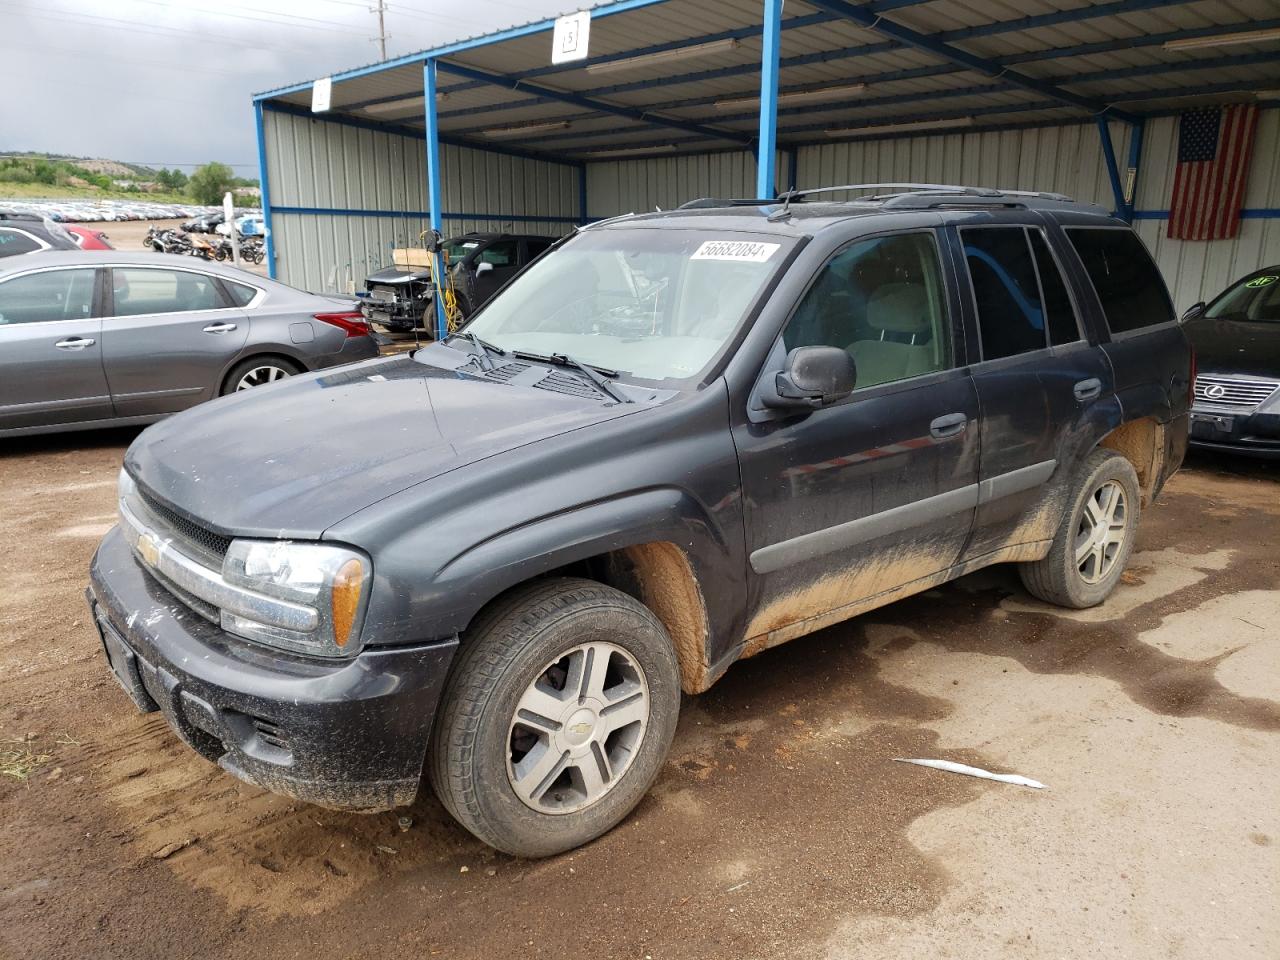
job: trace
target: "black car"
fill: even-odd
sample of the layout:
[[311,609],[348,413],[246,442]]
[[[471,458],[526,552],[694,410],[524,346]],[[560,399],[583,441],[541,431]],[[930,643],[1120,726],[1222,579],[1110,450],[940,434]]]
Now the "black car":
[[207,234],[216,232],[217,227],[225,222],[225,213],[220,211],[198,215],[180,226],[182,230],[191,233],[202,233]]
[[1258,270],[1235,282],[1209,304],[1198,303],[1184,315],[1184,324],[1196,352],[1198,370],[1191,419],[1191,442],[1195,445],[1265,458],[1280,458],[1280,265]]
[[[464,319],[486,301],[521,269],[536,259],[557,242],[557,238],[503,233],[469,233],[443,242],[442,251],[447,260],[459,312]],[[430,270],[407,271],[392,267],[373,272],[366,280],[368,295],[361,306],[367,320],[394,331],[408,332],[419,326],[434,331],[433,292]]]
[[0,210],[0,258],[48,250],[80,249],[75,239],[69,231],[53,221],[35,214],[12,211]]
[[684,693],[704,692],[737,660],[994,563],[1015,562],[1032,595],[1076,609],[1102,603],[1118,582],[1135,543],[1138,521],[1184,458],[1192,373],[1189,347],[1157,268],[1132,229],[1097,208],[1051,197],[950,187],[836,202],[729,204],[620,218],[587,227],[520,275],[459,334],[414,352],[305,376],[203,405],[148,429],[127,450],[119,488],[120,524],[99,544],[87,596],[112,670],[141,710],[159,710],[187,744],[235,775],[267,789],[323,805],[378,811],[413,802],[425,770],[445,806],[480,839],[512,854],[541,857],[603,834],[636,805],[662,769]]

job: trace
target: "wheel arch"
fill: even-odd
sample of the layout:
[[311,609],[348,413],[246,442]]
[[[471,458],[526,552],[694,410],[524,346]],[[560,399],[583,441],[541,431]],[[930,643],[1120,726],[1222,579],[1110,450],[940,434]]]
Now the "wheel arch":
[[273,359],[286,361],[291,365],[298,367],[301,372],[307,372],[311,369],[308,364],[298,356],[275,345],[264,348],[256,345],[239,354],[224,366],[217,384],[217,396],[222,396],[225,392],[232,374],[238,367],[247,361],[259,362]]

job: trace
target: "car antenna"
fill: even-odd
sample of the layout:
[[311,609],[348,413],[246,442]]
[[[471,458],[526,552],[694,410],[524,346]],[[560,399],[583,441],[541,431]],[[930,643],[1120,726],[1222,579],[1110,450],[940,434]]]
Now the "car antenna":
[[789,190],[783,192],[779,197],[783,201],[783,205],[781,209],[770,214],[767,218],[768,221],[775,222],[789,219],[792,215],[789,209],[792,198],[799,195],[794,184]]

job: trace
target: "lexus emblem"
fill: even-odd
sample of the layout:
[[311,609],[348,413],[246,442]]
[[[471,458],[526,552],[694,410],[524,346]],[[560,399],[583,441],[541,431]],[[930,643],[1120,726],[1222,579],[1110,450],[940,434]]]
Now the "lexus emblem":
[[1226,388],[1219,384],[1209,385],[1205,390],[1205,396],[1209,398],[1216,399],[1223,397],[1226,393]]

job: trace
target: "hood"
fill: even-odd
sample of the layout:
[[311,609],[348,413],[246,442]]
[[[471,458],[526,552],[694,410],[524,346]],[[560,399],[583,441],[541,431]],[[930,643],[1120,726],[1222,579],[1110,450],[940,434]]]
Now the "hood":
[[366,286],[375,283],[394,285],[407,284],[414,281],[428,281],[431,273],[427,270],[408,272],[395,267],[390,267],[369,274],[366,280]]
[[[423,481],[490,456],[645,408],[641,405],[614,405],[519,385],[482,380],[403,356],[357,364],[326,373],[300,376],[203,404],[148,428],[126,452],[125,468],[150,494],[179,513],[223,535],[316,539],[330,526],[369,505]],[[453,349],[438,345],[434,350],[457,357]]]
[[1205,373],[1236,373],[1268,378],[1280,378],[1280,321],[1249,321],[1197,318],[1184,322],[1184,328],[1195,350],[1198,370]]

